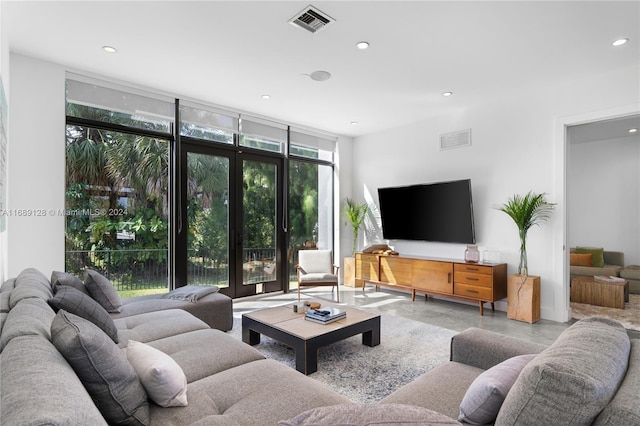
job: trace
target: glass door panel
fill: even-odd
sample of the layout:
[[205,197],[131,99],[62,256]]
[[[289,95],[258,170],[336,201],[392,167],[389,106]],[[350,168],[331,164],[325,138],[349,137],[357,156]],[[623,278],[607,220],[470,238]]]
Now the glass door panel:
[[230,188],[230,161],[228,157],[195,152],[187,152],[186,190],[187,270],[187,284],[192,285],[216,285],[222,288],[228,288],[230,284],[230,246],[229,242],[230,230],[229,200]]
[[[242,169],[243,188],[242,209],[243,231],[242,235],[243,285],[256,285],[260,286],[267,281],[276,281],[277,270],[276,266],[277,234],[278,225],[277,218],[277,205],[278,195],[277,165],[272,163],[243,160]],[[260,287],[255,292],[262,292]]]

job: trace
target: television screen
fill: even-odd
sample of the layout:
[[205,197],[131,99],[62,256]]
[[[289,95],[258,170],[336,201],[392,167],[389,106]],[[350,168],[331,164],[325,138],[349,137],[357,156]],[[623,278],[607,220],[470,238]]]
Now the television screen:
[[439,242],[475,244],[471,181],[463,180],[398,187],[379,188],[378,192],[382,223],[383,235],[384,239],[417,240]]

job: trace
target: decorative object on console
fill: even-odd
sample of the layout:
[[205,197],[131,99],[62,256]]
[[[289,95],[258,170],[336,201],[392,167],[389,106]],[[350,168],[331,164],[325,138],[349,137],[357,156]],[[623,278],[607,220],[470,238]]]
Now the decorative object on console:
[[480,259],[480,254],[478,250],[477,245],[467,245],[464,256],[465,261],[471,263],[478,263]]

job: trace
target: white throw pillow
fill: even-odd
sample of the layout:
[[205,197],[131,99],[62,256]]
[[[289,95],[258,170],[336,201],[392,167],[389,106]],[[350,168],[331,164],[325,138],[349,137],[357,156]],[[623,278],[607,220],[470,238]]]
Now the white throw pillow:
[[181,406],[187,406],[187,380],[185,375],[180,366],[168,355],[146,344],[132,340],[129,340],[127,348],[127,357],[137,374],[150,399],[162,407]]

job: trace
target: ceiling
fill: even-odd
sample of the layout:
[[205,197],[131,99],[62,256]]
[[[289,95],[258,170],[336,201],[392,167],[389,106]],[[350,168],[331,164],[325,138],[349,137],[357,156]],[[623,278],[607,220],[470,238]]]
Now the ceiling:
[[[496,1],[96,1],[3,1],[2,17],[11,51],[188,99],[197,100],[350,137],[371,133],[444,114],[452,114],[494,98],[512,95],[516,90],[552,86],[640,64],[640,1]],[[310,3],[336,21],[314,35],[287,22]],[[308,74],[320,70],[329,71],[332,76],[328,81],[313,81]],[[630,38],[628,43],[617,48],[610,44],[619,37]],[[371,43],[366,51],[355,48],[359,40]],[[107,44],[116,48],[118,53],[107,53],[101,48]],[[454,92],[450,97],[441,96],[444,91]]]

